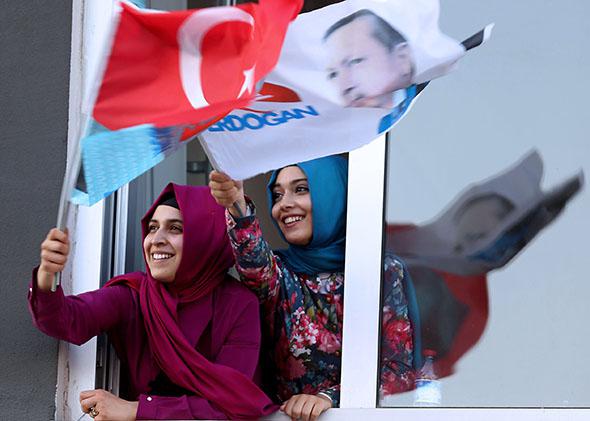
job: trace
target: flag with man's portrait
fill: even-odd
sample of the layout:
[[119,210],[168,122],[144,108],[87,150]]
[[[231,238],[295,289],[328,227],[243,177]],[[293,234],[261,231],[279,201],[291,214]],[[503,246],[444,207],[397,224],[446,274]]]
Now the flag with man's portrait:
[[543,187],[544,163],[538,151],[533,149],[511,166],[480,181],[470,183],[436,215],[419,225],[387,221],[384,249],[402,258],[411,273],[420,315],[422,348],[436,351],[436,370],[440,379],[454,373],[456,364],[480,339],[486,326],[489,314],[487,275],[496,270],[504,270],[541,236],[543,231],[556,222],[584,187],[584,173],[580,169],[546,191]]
[[328,155],[351,151],[370,142],[393,127],[408,111],[416,98],[429,81],[449,73],[467,50],[483,43],[490,34],[490,26],[461,43],[441,33],[438,24],[439,0],[347,0],[299,15],[289,27],[277,66],[266,78],[253,102],[247,106],[237,108],[202,132],[202,143],[215,168],[225,172],[235,179],[245,179],[282,166]]

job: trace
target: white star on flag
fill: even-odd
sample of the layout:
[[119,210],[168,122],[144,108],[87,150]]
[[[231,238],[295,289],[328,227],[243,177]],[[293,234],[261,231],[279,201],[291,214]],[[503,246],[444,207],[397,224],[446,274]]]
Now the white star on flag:
[[244,81],[240,91],[237,98],[241,98],[243,94],[247,91],[249,95],[250,94],[252,93],[254,86],[254,75],[255,65],[251,68],[243,71],[244,77]]

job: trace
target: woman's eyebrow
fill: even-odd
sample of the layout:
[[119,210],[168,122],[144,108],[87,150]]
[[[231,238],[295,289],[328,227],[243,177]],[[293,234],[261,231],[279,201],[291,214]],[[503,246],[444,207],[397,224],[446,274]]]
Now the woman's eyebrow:
[[170,224],[174,223],[178,223],[182,224],[183,222],[183,220],[181,219],[169,219],[165,220],[165,221]]
[[[306,178],[299,178],[301,179],[296,179],[289,182],[288,184],[292,185],[303,181],[307,182],[309,180]],[[283,186],[279,183],[277,182],[272,186],[273,190],[276,188],[280,188]]]
[[306,178],[299,178],[301,179],[296,179],[291,181],[290,184],[293,185],[303,181],[307,182],[309,180]]
[[181,219],[166,219],[162,221],[156,219],[152,219],[148,222],[151,223],[158,223],[165,222],[170,224],[173,223],[183,223],[183,220]]

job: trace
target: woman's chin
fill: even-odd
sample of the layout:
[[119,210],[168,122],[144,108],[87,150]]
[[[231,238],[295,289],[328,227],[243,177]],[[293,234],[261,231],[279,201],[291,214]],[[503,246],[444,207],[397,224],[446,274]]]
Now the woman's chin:
[[311,241],[311,237],[309,236],[305,236],[292,235],[288,236],[285,236],[285,238],[289,244],[297,246],[307,246]]
[[157,281],[161,283],[165,283],[168,284],[173,282],[174,281],[174,277],[167,273],[159,273],[158,271],[154,271],[150,270],[152,275],[152,278]]

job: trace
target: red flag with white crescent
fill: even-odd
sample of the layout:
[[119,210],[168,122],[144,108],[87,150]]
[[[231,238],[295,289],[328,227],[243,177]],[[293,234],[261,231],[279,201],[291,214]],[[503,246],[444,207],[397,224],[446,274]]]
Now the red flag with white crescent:
[[198,123],[200,130],[235,108],[247,106],[256,95],[255,86],[276,64],[289,22],[295,18],[302,5],[302,0],[260,0],[259,4],[250,3],[232,7],[219,7],[173,12],[156,12],[137,9],[125,3],[121,3],[121,10],[110,53],[93,111],[93,118],[110,130],[115,130],[147,123],[159,127]]

